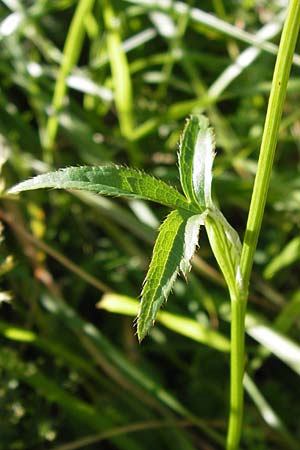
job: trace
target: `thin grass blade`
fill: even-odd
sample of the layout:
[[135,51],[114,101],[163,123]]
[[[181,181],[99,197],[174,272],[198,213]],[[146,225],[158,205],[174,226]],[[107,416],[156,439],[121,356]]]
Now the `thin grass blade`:
[[84,19],[94,6],[94,0],[81,0],[78,4],[69,29],[63,52],[63,58],[56,81],[52,102],[52,107],[54,110],[55,114],[50,116],[47,123],[45,144],[46,150],[46,158],[51,161],[52,158],[51,153],[53,145],[55,141],[58,127],[58,118],[57,113],[62,109],[65,94],[67,89],[67,78],[72,69],[77,62],[82,48],[85,33],[84,26]]
[[[169,329],[177,333],[222,352],[228,352],[230,348],[230,342],[225,336],[216,330],[212,329],[205,325],[193,319],[183,316],[163,311],[159,311],[157,315],[157,321]],[[138,313],[139,303],[138,301],[130,297],[113,293],[107,293],[102,298],[97,307],[113,313],[117,313],[134,317]]]

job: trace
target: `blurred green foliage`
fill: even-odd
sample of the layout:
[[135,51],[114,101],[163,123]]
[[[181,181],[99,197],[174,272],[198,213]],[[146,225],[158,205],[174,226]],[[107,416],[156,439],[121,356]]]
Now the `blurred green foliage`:
[[[159,224],[169,209],[137,200],[108,199],[88,193],[37,191],[14,200],[3,194],[0,207],[1,231],[0,273],[1,277],[0,450],[77,449],[168,449],[218,449],[226,432],[229,372],[228,352],[216,348],[214,337],[229,339],[228,295],[204,233],[200,237],[200,248],[187,284],[179,278],[167,305],[169,316],[156,325],[142,345],[138,345],[132,320],[120,306],[119,315],[94,307],[104,293],[120,294],[127,297],[138,298]],[[136,1],[2,0],[0,7],[0,140],[1,192],[20,180],[51,169],[73,165],[113,163],[131,164],[179,186],[176,156],[178,138],[188,114],[205,112],[216,131],[217,147],[214,189],[227,218],[243,237],[276,51],[287,1],[246,1],[180,2]],[[300,162],[299,55],[295,54],[270,190],[252,278],[248,320],[246,400],[242,449],[299,449],[300,434],[299,379],[300,371],[299,324],[300,302],[299,286]]]

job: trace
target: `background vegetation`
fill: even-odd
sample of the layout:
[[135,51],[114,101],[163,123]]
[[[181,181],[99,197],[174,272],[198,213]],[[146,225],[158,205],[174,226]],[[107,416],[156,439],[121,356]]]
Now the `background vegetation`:
[[[81,192],[39,191],[26,193],[16,200],[3,195],[0,208],[1,230],[1,274],[0,421],[1,449],[150,449],[218,449],[227,427],[229,383],[229,298],[204,232],[200,237],[200,249],[187,283],[179,278],[163,314],[147,338],[138,346],[133,323],[138,298],[159,224],[168,212],[167,208],[134,200],[109,199]],[[192,112],[205,112],[216,131],[217,150],[214,189],[226,217],[243,236],[279,37],[287,1],[242,1],[184,2],[83,0],[1,1],[0,6],[1,83],[0,100],[0,155],[2,191],[25,178],[57,167],[114,162],[137,167],[179,186],[176,162],[177,142],[187,116]],[[299,72],[300,56],[295,54],[264,223],[255,260],[247,322],[246,399],[242,449],[300,449],[300,383],[299,315],[300,311],[299,270],[300,248],[300,146]]]

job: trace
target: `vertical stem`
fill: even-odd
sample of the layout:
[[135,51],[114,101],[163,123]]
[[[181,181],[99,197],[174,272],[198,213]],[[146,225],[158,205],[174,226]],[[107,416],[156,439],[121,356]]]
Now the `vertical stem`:
[[237,298],[231,298],[231,337],[230,378],[230,408],[226,450],[237,450],[239,447],[239,443],[241,434],[243,417],[243,406],[244,400],[243,385],[245,350],[245,320],[246,298],[239,297]]
[[281,118],[292,61],[300,24],[300,4],[299,0],[291,0],[289,6],[282,34],[275,67],[263,134],[257,171],[251,201],[242,252],[241,261],[241,271],[246,288],[249,282],[252,267],[254,255],[262,222],[270,180],[275,151],[278,138],[279,127]]
[[289,6],[282,34],[275,67],[261,145],[257,171],[251,201],[240,263],[243,286],[238,296],[232,296],[231,340],[231,372],[230,413],[227,440],[227,450],[238,450],[242,427],[243,405],[243,382],[244,362],[245,316],[249,282],[253,264],[254,255],[262,222],[270,180],[275,151],[278,138],[279,127],[285,98],[288,80],[300,24],[300,0],[291,0]]

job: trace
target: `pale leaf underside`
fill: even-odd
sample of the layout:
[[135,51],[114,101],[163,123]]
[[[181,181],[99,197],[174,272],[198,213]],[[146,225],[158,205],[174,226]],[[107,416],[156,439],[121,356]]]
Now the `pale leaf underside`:
[[209,126],[207,118],[203,116],[193,115],[188,120],[180,140],[179,159],[179,165],[180,177],[183,190],[186,196],[193,204],[198,205],[198,208],[203,211],[211,205],[211,197],[212,167],[214,158],[215,142],[213,131]]

